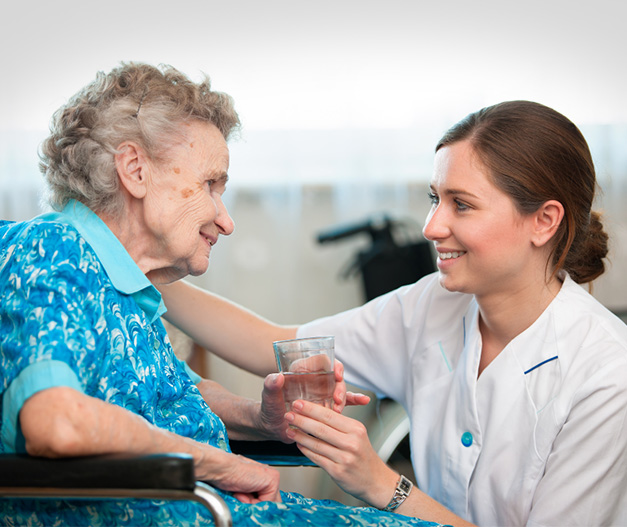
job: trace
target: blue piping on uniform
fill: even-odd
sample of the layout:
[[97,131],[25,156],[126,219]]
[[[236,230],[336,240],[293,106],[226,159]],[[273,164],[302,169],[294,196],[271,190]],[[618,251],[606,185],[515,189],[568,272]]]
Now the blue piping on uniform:
[[523,373],[526,374],[527,374],[539,367],[545,364],[558,358],[558,356],[554,356],[554,357],[547,359],[532,367]]
[[444,360],[449,372],[453,371],[443,349],[443,347],[441,341],[438,342],[440,349],[441,353],[444,359]]

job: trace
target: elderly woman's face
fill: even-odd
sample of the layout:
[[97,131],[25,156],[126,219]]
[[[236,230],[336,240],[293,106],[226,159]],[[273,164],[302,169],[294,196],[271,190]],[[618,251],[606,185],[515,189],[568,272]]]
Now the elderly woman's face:
[[229,152],[225,140],[219,130],[212,123],[194,122],[184,126],[185,139],[168,153],[169,161],[153,169],[145,203],[146,222],[155,241],[151,251],[155,264],[153,269],[165,272],[169,279],[174,280],[187,275],[200,275],[207,270],[210,253],[220,234],[228,235],[233,231],[234,225],[222,201],[222,195],[225,191],[229,164]]

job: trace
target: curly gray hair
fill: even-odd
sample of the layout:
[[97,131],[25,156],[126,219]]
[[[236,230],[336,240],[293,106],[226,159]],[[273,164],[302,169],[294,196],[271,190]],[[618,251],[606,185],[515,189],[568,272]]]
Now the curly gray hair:
[[61,210],[71,198],[80,201],[93,210],[115,215],[121,211],[122,203],[114,157],[118,147],[124,141],[135,141],[146,150],[148,156],[155,162],[163,162],[167,157],[167,152],[180,138],[182,124],[197,120],[214,124],[227,141],[240,124],[231,96],[211,90],[209,77],[204,76],[200,83],[195,83],[176,69],[168,65],[154,66],[132,62],[122,64],[109,73],[99,72],[95,80],[77,93],[63,106],[56,111],[51,122],[50,135],[41,145],[40,168],[49,185],[48,200],[55,210]]

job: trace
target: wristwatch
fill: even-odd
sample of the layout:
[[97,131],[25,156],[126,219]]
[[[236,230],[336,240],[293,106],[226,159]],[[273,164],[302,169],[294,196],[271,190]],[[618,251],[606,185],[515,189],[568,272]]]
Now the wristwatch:
[[398,482],[391,500],[386,507],[380,510],[387,512],[394,512],[405,500],[409,495],[413,487],[413,483],[407,478],[403,475],[400,475],[400,478]]

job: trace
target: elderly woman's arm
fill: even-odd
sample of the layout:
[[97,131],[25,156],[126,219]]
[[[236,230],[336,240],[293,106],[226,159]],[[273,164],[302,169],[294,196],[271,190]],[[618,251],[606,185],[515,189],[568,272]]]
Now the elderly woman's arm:
[[20,412],[20,424],[26,443],[26,449],[29,454],[48,457],[62,457],[119,453],[144,454],[173,452],[190,454],[194,457],[196,477],[224,490],[233,492],[240,500],[251,503],[268,500],[279,501],[279,475],[277,471],[269,467],[172,433],[154,426],[140,416],[120,407],[89,396],[67,387],[56,387],[40,391],[26,400]]
[[228,431],[229,438],[239,440],[280,440],[286,442],[291,442],[286,433],[289,425],[285,420],[285,406],[281,391],[282,383],[279,375],[270,375],[265,380],[262,401],[255,400],[240,396],[234,394],[215,381],[203,379],[197,386],[203,397],[212,410],[222,419]]
[[192,338],[197,343],[229,362],[258,375],[265,376],[276,371],[276,364],[272,345],[273,341],[295,338],[298,326],[283,326],[275,324],[228,300],[183,281],[178,281],[167,285],[158,285],[168,310],[164,317]]
[[[212,410],[221,418],[228,430],[229,438],[240,440],[280,440],[291,444],[292,440],[287,434],[290,425],[285,419],[285,405],[282,393],[285,378],[280,374],[270,374],[264,381],[262,396],[260,401],[238,396],[229,391],[215,381],[203,379],[197,386],[203,397]],[[339,381],[334,394],[334,409],[337,413],[342,411],[345,404],[356,405],[363,405],[368,404],[370,400],[369,396],[358,393],[346,392],[344,383]],[[341,380],[343,373],[343,368],[340,362],[336,364],[336,380]]]

